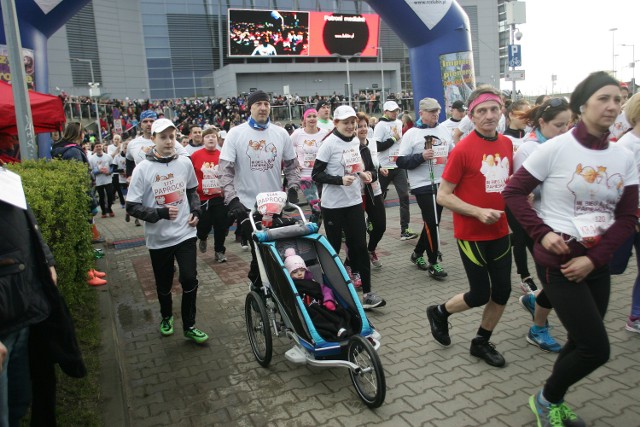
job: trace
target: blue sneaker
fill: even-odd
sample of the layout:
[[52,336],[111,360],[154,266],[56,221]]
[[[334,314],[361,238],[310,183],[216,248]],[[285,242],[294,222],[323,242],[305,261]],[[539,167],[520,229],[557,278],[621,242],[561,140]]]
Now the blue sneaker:
[[532,318],[532,320],[534,320],[535,310],[535,302],[536,302],[534,294],[530,293],[527,294],[520,297],[519,298],[520,305],[531,314]]
[[530,329],[528,334],[526,338],[529,343],[537,346],[542,350],[546,352],[552,352],[557,353],[561,350],[562,346],[549,334],[549,326],[540,327],[533,325]]

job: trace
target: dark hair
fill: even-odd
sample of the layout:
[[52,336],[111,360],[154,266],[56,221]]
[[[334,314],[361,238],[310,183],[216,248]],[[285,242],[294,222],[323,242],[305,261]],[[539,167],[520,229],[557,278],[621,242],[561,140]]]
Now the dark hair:
[[77,140],[81,139],[83,131],[82,127],[80,122],[69,122],[66,126],[63,134],[61,140],[68,142],[77,142]]
[[577,114],[581,113],[580,109],[595,92],[605,86],[611,85],[620,87],[620,82],[604,71],[599,71],[590,74],[590,75],[577,85],[571,95],[570,103],[570,107],[573,112]]
[[563,98],[559,97],[555,97],[549,99],[542,104],[533,108],[527,112],[518,116],[522,119],[525,119],[529,125],[536,129],[540,128],[539,120],[541,119],[545,122],[548,122],[552,120],[559,114],[570,109],[569,103]]
[[541,105],[544,101],[545,97],[549,96],[545,94],[538,96],[535,101],[535,105]]
[[203,138],[208,135],[210,134],[214,134],[217,136],[219,136],[219,131],[217,128],[213,127],[210,127],[208,128],[202,132],[202,136]]
[[195,128],[200,128],[201,130],[201,126],[198,124],[193,124],[189,126],[189,135],[193,130]]

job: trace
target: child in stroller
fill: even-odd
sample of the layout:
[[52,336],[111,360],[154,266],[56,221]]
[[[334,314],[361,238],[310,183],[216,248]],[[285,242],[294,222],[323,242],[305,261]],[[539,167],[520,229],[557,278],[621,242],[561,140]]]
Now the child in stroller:
[[295,249],[290,248],[285,251],[284,264],[304,303],[311,319],[318,333],[325,339],[332,341],[345,338],[353,334],[349,313],[337,303],[331,289],[327,286],[314,280],[312,273],[308,270],[302,257],[296,254]]

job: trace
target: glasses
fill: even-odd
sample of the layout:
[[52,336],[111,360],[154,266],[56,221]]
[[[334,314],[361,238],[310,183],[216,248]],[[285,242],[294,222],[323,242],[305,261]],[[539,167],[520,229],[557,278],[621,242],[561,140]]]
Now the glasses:
[[547,111],[550,108],[555,108],[559,107],[563,105],[568,105],[567,101],[565,99],[561,98],[553,98],[547,101],[548,105],[543,109],[543,113]]

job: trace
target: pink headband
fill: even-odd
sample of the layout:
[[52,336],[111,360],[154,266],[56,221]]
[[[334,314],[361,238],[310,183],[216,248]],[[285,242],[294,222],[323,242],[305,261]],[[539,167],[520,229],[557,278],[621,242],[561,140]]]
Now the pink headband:
[[470,104],[468,108],[468,113],[469,117],[471,117],[473,109],[478,105],[485,102],[492,101],[497,102],[502,107],[502,101],[500,97],[492,93],[483,93],[473,100]]
[[306,119],[309,114],[316,114],[317,116],[317,110],[313,108],[311,108],[307,110],[303,113],[303,119]]

